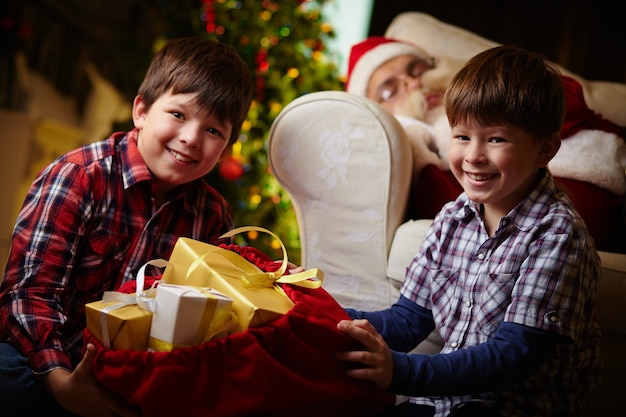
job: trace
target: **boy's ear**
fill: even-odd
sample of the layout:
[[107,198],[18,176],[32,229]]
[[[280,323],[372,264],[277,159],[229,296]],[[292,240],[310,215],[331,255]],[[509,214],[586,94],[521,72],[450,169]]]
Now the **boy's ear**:
[[222,152],[218,160],[218,162],[220,162],[222,161],[231,154],[231,149],[232,151],[233,144],[232,143],[228,145],[227,145]]
[[556,133],[548,139],[542,142],[540,152],[537,158],[537,167],[542,168],[547,166],[549,162],[556,154],[560,148],[561,142],[560,133]]
[[139,129],[143,128],[145,117],[148,110],[142,96],[138,95],[134,98],[133,104],[132,115],[134,126]]

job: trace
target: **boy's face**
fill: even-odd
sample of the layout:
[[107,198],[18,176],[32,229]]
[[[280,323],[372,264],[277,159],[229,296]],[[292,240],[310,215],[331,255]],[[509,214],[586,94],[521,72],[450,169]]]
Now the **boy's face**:
[[139,129],[138,149],[154,177],[160,192],[166,193],[176,187],[202,177],[212,170],[218,162],[230,152],[229,140],[232,129],[231,123],[222,124],[195,103],[196,93],[175,94],[167,93],[157,99],[148,110],[141,96],[135,98],[133,110],[134,125]]
[[449,151],[450,168],[468,196],[474,202],[484,204],[485,210],[499,217],[504,216],[528,195],[534,185],[534,180],[539,169],[546,166],[558,149],[560,144],[558,137],[543,141],[539,141],[521,128],[505,126],[480,126],[473,122],[472,124],[460,124],[452,127],[452,139]]
[[[385,62],[373,72],[368,82],[367,97],[379,103],[392,113],[419,118],[423,118],[423,113],[436,107],[441,106],[444,92],[443,88],[433,89],[425,88],[422,79],[424,73],[433,69],[432,61],[410,55],[402,55]],[[417,107],[415,114],[406,114],[407,103],[416,101],[416,95],[422,103],[411,103],[409,107]]]

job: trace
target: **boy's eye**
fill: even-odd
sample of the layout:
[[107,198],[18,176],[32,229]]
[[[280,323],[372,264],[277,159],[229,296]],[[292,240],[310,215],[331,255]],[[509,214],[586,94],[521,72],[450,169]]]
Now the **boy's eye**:
[[175,112],[171,112],[171,113],[174,117],[178,119],[182,119],[183,118],[183,114],[179,112],[173,111]]
[[491,142],[496,143],[501,143],[505,142],[505,139],[504,139],[500,137],[494,137],[490,139]]
[[207,132],[213,135],[219,136],[221,137],[223,136],[221,132],[217,129],[213,128],[206,128]]

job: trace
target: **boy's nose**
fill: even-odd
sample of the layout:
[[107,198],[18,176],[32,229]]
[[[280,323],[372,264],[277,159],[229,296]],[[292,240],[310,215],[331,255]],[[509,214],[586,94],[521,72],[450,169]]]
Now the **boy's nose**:
[[188,126],[181,130],[179,137],[181,142],[186,144],[191,147],[196,147],[199,145],[201,138],[201,132],[191,126]]
[[466,149],[465,160],[472,165],[484,163],[486,161],[486,157],[484,152],[484,148],[482,144],[476,141],[472,141]]

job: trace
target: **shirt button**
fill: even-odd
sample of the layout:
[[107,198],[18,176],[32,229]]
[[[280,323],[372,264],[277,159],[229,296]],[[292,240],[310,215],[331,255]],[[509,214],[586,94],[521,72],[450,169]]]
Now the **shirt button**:
[[471,303],[472,305],[471,301],[466,301],[466,303],[465,303],[467,307],[471,307]]
[[458,343],[456,342],[452,342],[451,345],[451,347],[455,348],[458,347]]
[[483,253],[479,253],[478,255],[478,259],[480,260],[484,260],[485,259],[485,255]]
[[559,318],[555,315],[554,315],[550,317],[550,321],[554,323],[558,322]]

